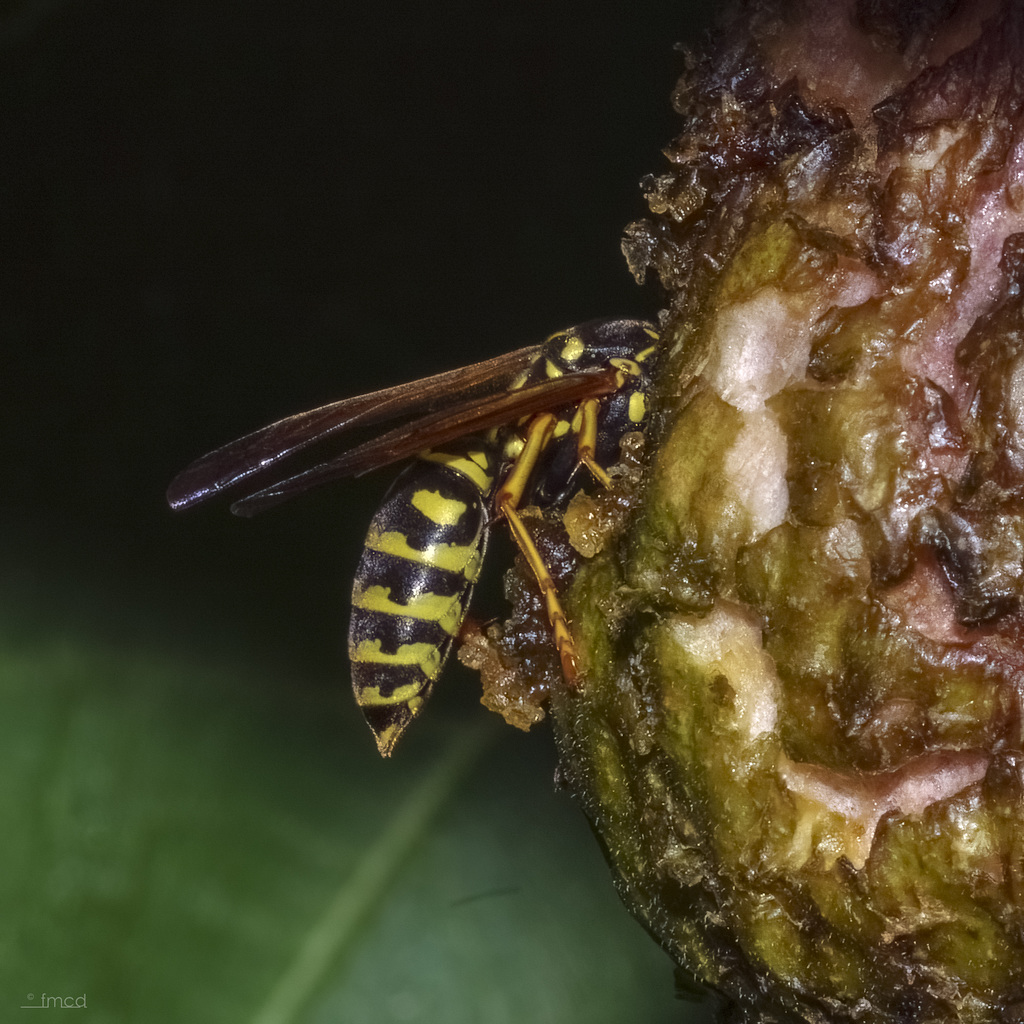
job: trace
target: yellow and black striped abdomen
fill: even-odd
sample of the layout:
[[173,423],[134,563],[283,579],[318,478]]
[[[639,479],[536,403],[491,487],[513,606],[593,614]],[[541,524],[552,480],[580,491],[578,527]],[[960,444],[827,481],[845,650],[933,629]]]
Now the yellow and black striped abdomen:
[[373,732],[382,755],[388,755],[407,726],[423,707],[458,635],[484,555],[489,501],[494,489],[495,457],[478,442],[454,452],[431,452],[419,458],[400,475],[372,521],[354,580],[349,646],[354,694]]

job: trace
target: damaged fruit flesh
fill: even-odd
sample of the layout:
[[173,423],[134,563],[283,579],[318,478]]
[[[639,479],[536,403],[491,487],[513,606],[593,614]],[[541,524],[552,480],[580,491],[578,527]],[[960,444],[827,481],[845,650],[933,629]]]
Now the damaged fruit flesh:
[[656,274],[668,293],[656,426],[648,433],[646,474],[628,523],[579,569],[566,597],[586,674],[582,692],[551,688],[564,774],[602,837],[625,900],[681,966],[767,1019],[890,1021],[1010,1021],[1024,1016],[1024,77],[1024,15],[1017,4],[915,3],[743,5],[706,58],[692,58],[675,97],[686,131],[666,150],[671,169],[646,183],[651,219],[631,226],[623,247],[636,275]]

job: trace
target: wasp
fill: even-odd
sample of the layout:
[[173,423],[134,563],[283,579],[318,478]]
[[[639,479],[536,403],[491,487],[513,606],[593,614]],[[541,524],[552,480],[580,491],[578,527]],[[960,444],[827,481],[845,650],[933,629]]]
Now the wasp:
[[[653,325],[636,319],[596,320],[553,334],[545,342],[421,380],[346,399],[280,420],[198,458],[172,481],[166,496],[173,509],[187,508],[228,491],[245,491],[230,507],[237,515],[250,516],[315,487],[411,458],[372,519],[354,579],[348,644],[353,690],[382,755],[387,756],[426,702],[461,631],[493,524],[504,519],[539,588],[567,684],[576,687],[578,674],[574,641],[554,583],[519,510],[528,505],[560,511],[587,478],[609,488],[608,468],[617,461],[623,435],[644,429],[658,335]],[[284,471],[291,459],[348,431],[394,421],[398,425],[299,472]]]

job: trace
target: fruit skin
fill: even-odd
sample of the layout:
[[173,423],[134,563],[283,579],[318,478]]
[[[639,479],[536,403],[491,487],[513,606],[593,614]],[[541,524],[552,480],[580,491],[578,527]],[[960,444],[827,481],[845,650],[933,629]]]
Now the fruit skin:
[[587,676],[582,693],[553,686],[551,700],[564,775],[604,844],[626,903],[682,967],[765,1020],[1006,1021],[1024,1019],[1024,381],[1024,14],[1016,3],[821,3],[740,5],[703,58],[691,55],[674,99],[686,129],[666,151],[671,169],[644,182],[652,217],[628,228],[623,250],[637,277],[653,272],[666,289],[665,352],[645,474],[630,518],[577,572],[567,598]]

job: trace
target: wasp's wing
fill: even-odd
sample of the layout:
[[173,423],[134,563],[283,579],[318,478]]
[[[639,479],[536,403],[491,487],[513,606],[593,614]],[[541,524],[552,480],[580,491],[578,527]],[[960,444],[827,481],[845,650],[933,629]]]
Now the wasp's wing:
[[200,457],[174,478],[167,491],[167,500],[173,508],[186,508],[207,500],[321,441],[345,431],[402,417],[413,417],[433,411],[457,398],[469,398],[503,389],[527,366],[540,349],[540,345],[533,345],[465,367],[371,393],[352,397],[279,420]]
[[338,479],[357,475],[395,462],[461,437],[515,421],[520,418],[611,393],[620,386],[615,368],[604,368],[568,374],[528,387],[506,392],[483,399],[470,399],[406,424],[352,449],[335,458],[236,501],[230,508],[236,515],[251,516],[322,484]]

